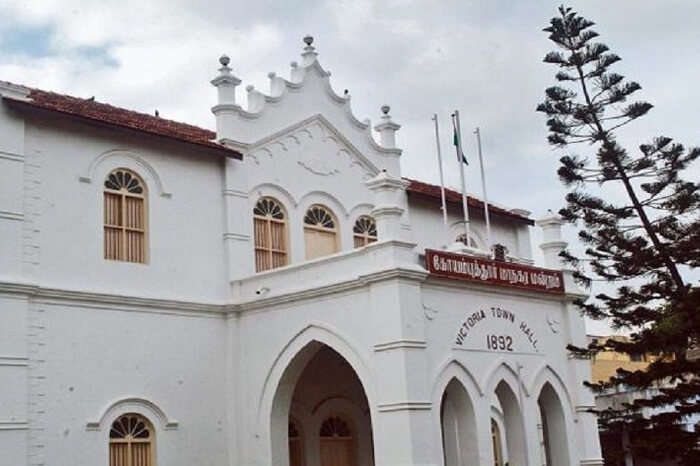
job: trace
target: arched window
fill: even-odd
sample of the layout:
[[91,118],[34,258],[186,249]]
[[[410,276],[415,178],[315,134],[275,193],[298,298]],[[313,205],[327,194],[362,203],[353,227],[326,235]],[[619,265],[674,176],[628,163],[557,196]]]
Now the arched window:
[[259,200],[253,210],[254,216],[254,228],[256,271],[259,272],[287,265],[288,261],[287,254],[286,219],[285,211],[279,202],[271,198],[264,197]]
[[154,432],[151,423],[145,418],[137,414],[125,414],[114,421],[111,427],[109,435],[109,466],[155,466],[154,455]]
[[146,188],[142,180],[134,173],[125,169],[118,169],[111,172],[107,177],[104,183],[104,259],[141,263],[147,263],[146,243],[147,237],[146,201]]
[[304,218],[304,229],[307,260],[335,253],[339,250],[339,244],[337,232],[337,221],[331,211],[325,207],[320,205],[313,205],[308,209]]
[[335,416],[326,419],[322,424],[320,431],[320,457],[322,465],[332,465],[355,466],[355,461],[353,437],[351,432],[346,422],[339,417]]
[[356,221],[353,229],[354,243],[355,248],[366,246],[366,245],[377,241],[377,233],[375,220],[371,217],[362,215]]

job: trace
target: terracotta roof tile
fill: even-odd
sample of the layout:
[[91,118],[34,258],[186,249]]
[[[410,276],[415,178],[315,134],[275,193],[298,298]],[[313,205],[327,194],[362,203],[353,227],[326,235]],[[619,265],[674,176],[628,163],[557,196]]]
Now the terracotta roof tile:
[[[407,188],[408,195],[415,195],[439,201],[440,203],[441,197],[441,190],[440,186],[431,184],[408,178],[403,178],[410,183]],[[534,225],[534,221],[527,217],[490,204],[489,211],[492,214],[498,215],[530,225]],[[462,195],[460,192],[446,188],[445,191],[445,198],[448,203],[462,204]],[[472,209],[478,209],[483,212],[484,204],[481,200],[468,196],[468,206]]]
[[214,141],[216,134],[212,131],[191,125],[125,109],[88,99],[84,99],[37,89],[31,89],[27,101],[8,97],[6,99],[15,103],[45,110],[54,111],[80,118],[176,140],[214,150],[224,155],[241,159],[241,153]]

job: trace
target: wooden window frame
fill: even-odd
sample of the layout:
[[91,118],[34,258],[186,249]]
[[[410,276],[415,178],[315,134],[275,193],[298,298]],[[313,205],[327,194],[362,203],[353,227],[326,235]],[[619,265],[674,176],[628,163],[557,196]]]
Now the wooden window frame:
[[[262,270],[258,270],[256,256],[256,273],[271,270],[289,265],[290,259],[289,234],[288,236],[289,225],[287,212],[283,204],[274,197],[265,196],[258,199],[253,209],[253,244],[256,255],[258,251],[262,251],[267,254],[270,265],[270,267]],[[276,219],[269,215],[262,216],[255,213],[255,210],[263,200],[273,201],[278,206],[283,216],[283,219]],[[255,220],[260,220],[265,222],[266,235],[269,240],[269,247],[259,247],[255,242]],[[272,223],[282,224],[283,232],[284,250],[276,249],[272,247]],[[283,254],[285,259],[284,264],[277,266],[272,266],[274,254]]]
[[130,412],[122,414],[115,419],[110,426],[110,434],[115,424],[126,417],[134,417],[144,424],[149,433],[149,437],[145,439],[131,437],[128,435],[123,438],[113,438],[108,433],[108,465],[112,466],[112,445],[117,444],[127,444],[126,464],[117,466],[132,466],[133,462],[131,445],[136,444],[149,444],[149,448],[150,464],[147,466],[156,466],[156,435],[154,426],[149,419],[142,415],[137,413]]
[[[117,172],[122,172],[130,174],[133,178],[137,179],[143,191],[141,194],[131,193],[123,187],[119,190],[106,187],[103,182],[103,200],[102,204],[103,218],[103,255],[104,259],[109,261],[124,262],[135,264],[149,264],[149,216],[148,189],[142,177],[130,169],[124,168],[115,168],[108,173],[106,179],[111,175]],[[126,217],[126,207],[127,198],[142,199],[143,219],[143,228],[140,229],[127,226]],[[142,255],[143,261],[131,261],[126,259],[127,243],[127,231],[140,232],[143,236],[143,248]],[[119,196],[120,221],[121,225],[106,224],[105,201],[107,194]],[[111,258],[107,257],[106,243],[106,233],[107,229],[120,231],[121,240],[119,247],[120,255],[116,258]]]
[[[303,220],[302,218],[304,233],[308,230],[334,234],[334,251],[327,255],[335,254],[341,251],[340,232],[340,226],[338,220],[338,218],[332,210],[323,204],[312,204],[306,209]],[[333,228],[329,228],[317,225],[314,225],[306,223],[306,218],[310,211],[315,208],[322,209],[329,215],[333,222],[334,226]],[[313,258],[316,259],[323,256],[317,256]],[[305,255],[308,256],[308,251],[305,251]],[[310,261],[314,259],[306,259]]]
[[[353,243],[355,248],[359,248],[378,241],[378,237],[376,233],[376,222],[374,218],[368,215],[362,215],[357,218],[353,227]],[[368,220],[371,224],[374,229],[375,235],[371,235],[369,230],[365,230],[360,232],[355,231],[362,220]],[[362,244],[357,244],[356,240],[362,241]]]

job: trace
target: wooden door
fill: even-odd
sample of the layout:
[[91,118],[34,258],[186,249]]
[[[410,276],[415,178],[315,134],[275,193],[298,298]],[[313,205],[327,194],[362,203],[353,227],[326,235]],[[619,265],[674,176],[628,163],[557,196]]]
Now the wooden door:
[[354,466],[353,455],[353,439],[350,437],[337,437],[335,438],[322,438],[320,446],[321,450],[321,466]]
[[354,450],[355,446],[353,437],[347,423],[339,417],[330,417],[323,422],[320,432],[320,466],[356,466]]

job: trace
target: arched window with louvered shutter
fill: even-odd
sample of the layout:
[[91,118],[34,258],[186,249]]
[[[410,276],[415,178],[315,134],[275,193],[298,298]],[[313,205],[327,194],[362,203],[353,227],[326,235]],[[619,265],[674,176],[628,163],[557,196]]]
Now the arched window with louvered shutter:
[[338,236],[338,223],[334,214],[327,207],[320,205],[312,205],[307,211],[304,218],[304,231],[306,251],[306,259],[308,260],[338,252],[340,248]]
[[104,259],[129,262],[142,263],[147,263],[147,192],[145,184],[139,176],[129,170],[120,168],[112,171],[107,177],[104,183]]
[[287,265],[288,261],[287,246],[287,217],[281,204],[273,198],[263,197],[256,204],[253,210],[254,218],[254,228],[256,271],[259,272]]
[[109,435],[109,466],[155,466],[155,440],[154,431],[151,423],[145,418],[137,414],[126,414],[121,416],[116,420],[112,424]]
[[375,220],[369,216],[363,215],[357,219],[353,228],[354,246],[356,248],[366,246],[366,245],[377,241],[377,232]]

